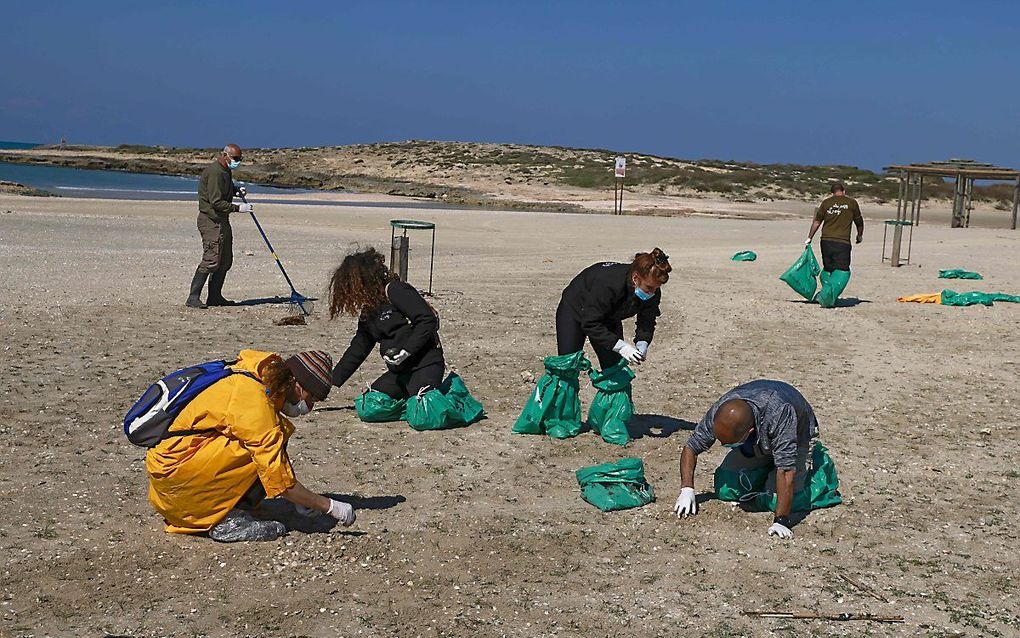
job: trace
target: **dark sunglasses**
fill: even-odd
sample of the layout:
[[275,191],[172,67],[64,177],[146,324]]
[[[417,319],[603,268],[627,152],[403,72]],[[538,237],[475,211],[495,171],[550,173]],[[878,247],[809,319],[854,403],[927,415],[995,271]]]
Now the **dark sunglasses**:
[[241,161],[243,157],[239,156],[228,156],[229,158],[230,159],[234,161]]

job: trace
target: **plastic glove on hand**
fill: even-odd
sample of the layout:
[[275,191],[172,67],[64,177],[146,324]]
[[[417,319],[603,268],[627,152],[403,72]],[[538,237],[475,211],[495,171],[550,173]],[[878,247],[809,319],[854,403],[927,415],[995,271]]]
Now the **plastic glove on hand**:
[[402,349],[397,353],[390,356],[384,355],[383,358],[384,362],[391,366],[398,366],[404,362],[411,354],[407,351]]
[[354,523],[356,519],[353,507],[350,504],[330,499],[330,506],[327,513],[344,526],[348,527]]
[[254,210],[253,204],[243,203],[238,205],[238,212],[243,213],[252,213]]
[[687,487],[683,487],[674,505],[674,510],[679,518],[696,515],[697,513],[697,505],[695,492],[693,488]]
[[774,521],[768,529],[768,536],[775,536],[785,540],[792,539],[794,535],[793,531],[789,528],[782,524]]
[[635,345],[641,356],[643,360],[647,358],[647,354],[649,343],[645,341],[638,341]]
[[613,350],[619,354],[631,364],[634,365],[640,365],[644,358],[640,351],[635,347],[622,340],[618,340]]

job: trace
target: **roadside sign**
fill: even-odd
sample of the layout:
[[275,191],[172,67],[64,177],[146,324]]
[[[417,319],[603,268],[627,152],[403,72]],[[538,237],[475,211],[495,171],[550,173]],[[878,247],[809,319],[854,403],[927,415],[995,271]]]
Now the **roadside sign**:
[[615,159],[615,176],[618,178],[624,178],[626,170],[626,161],[625,157],[620,156]]

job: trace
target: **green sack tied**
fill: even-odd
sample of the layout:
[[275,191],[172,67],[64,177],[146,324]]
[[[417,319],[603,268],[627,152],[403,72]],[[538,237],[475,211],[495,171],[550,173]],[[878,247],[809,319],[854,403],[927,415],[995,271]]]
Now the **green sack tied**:
[[757,257],[756,252],[748,250],[738,252],[731,257],[731,261],[746,261],[748,262],[755,261]]
[[943,290],[941,294],[941,304],[949,306],[967,306],[979,304],[987,306],[992,306],[994,301],[1020,303],[1020,296],[1005,294],[1007,293],[988,293],[977,291],[973,291],[960,293],[950,290]]
[[821,276],[822,286],[817,296],[817,299],[820,305],[825,308],[833,308],[838,300],[839,296],[845,289],[851,276],[851,272],[844,270],[835,270],[830,273],[823,271]]
[[977,272],[960,269],[940,269],[939,271],[938,278],[951,279],[983,280],[983,276]]
[[582,490],[582,499],[605,512],[643,506],[655,500],[653,488],[645,481],[643,463],[639,458],[625,458],[613,463],[608,463],[582,468],[576,471],[575,475]]
[[810,245],[805,247],[804,251],[794,264],[781,275],[780,279],[788,284],[791,288],[806,299],[811,301],[817,287],[817,278],[821,270]]
[[406,399],[393,399],[385,393],[369,389],[354,400],[356,411],[360,419],[365,422],[388,422],[404,420],[406,416]]
[[618,363],[600,372],[593,370],[589,371],[590,378],[597,392],[588,411],[588,425],[608,443],[625,446],[630,440],[627,424],[633,415],[633,404],[631,392],[631,383],[635,375],[624,358]]
[[438,430],[466,426],[480,419],[485,414],[482,405],[470,395],[461,377],[455,373],[451,373],[439,388],[432,389],[420,395],[408,399],[405,417],[409,426],[417,431],[430,430]]
[[512,429],[513,433],[526,434],[546,434],[555,438],[567,438],[575,436],[580,432],[582,426],[580,401],[578,396],[580,371],[591,370],[591,363],[584,355],[583,350],[570,354],[547,357],[544,361],[546,371],[537,383],[515,424]]
[[[797,512],[808,511],[838,505],[843,501],[838,491],[839,483],[834,463],[823,444],[816,442],[811,452],[811,464],[808,469],[803,489],[794,493],[790,511]],[[715,489],[718,498],[723,501],[732,501],[753,502],[758,509],[775,511],[777,499],[775,493],[764,491],[770,472],[774,470],[774,465],[748,470],[733,471],[718,467],[715,474]]]

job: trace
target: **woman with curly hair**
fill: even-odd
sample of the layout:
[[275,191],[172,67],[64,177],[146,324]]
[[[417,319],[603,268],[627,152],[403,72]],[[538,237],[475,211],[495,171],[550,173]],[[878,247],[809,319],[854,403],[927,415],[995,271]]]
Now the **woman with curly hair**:
[[[564,290],[556,314],[556,325],[558,354],[562,355],[576,352],[582,349],[585,339],[589,339],[603,369],[613,366],[623,358],[635,366],[644,361],[654,334],[661,296],[660,287],[668,281],[671,269],[668,256],[658,247],[649,252],[636,254],[631,263],[603,262],[592,265],[579,273]],[[625,340],[622,320],[637,315],[634,343]]]
[[359,318],[356,333],[332,372],[332,384],[341,387],[365,361],[376,344],[388,370],[371,384],[371,389],[384,393],[394,399],[405,399],[440,387],[446,369],[439,333],[439,317],[414,287],[400,281],[386,267],[383,255],[372,247],[346,256],[331,278],[329,303],[331,319],[343,314]]

